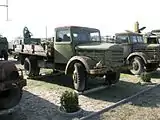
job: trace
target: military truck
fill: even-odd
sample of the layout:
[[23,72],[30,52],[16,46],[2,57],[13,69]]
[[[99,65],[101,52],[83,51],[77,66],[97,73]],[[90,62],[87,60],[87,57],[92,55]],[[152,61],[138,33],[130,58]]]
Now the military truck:
[[157,45],[148,45],[145,43],[144,42],[143,35],[139,33],[133,32],[127,31],[129,32],[120,33],[116,33],[115,35],[115,39],[116,43],[119,43],[124,49],[124,56],[125,60],[129,61],[131,66],[133,66],[130,68],[130,72],[135,75],[139,75],[143,72],[146,71],[155,71],[158,67],[160,61],[159,56],[160,55],[159,50],[159,46]]
[[153,30],[150,32],[148,32],[144,34],[144,39],[145,43],[150,44],[160,44],[160,30]]
[[85,27],[75,26],[64,26],[66,27],[61,27],[55,28],[55,35],[52,42],[51,42],[47,45],[38,45],[34,44],[28,45],[22,44],[21,47],[22,48],[19,52],[19,56],[21,63],[24,67],[26,74],[29,76],[35,75],[39,75],[40,69],[41,68],[51,68],[54,70],[59,70],[64,71],[66,75],[71,75],[73,79],[73,83],[74,87],[77,91],[84,91],[86,87],[87,83],[87,79],[89,75],[96,76],[104,77],[107,84],[112,85],[110,84],[114,84],[119,81],[120,73],[120,67],[124,64],[123,57],[123,48],[116,44],[108,43],[102,43],[101,40],[100,32],[98,29]]
[[23,73],[22,71],[17,69],[14,63],[10,61],[0,61],[0,115],[5,114],[4,111],[6,111],[12,109],[17,105],[18,105],[21,99],[22,95],[22,89],[25,85],[26,87],[26,81],[27,80],[23,79]]
[[8,60],[8,43],[7,38],[0,35],[0,58],[4,58],[4,60]]

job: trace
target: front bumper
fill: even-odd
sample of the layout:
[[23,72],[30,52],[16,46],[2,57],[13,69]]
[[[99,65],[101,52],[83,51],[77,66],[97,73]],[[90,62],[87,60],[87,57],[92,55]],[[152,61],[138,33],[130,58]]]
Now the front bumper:
[[160,63],[160,60],[147,60],[147,63]]
[[96,68],[94,69],[90,69],[88,73],[92,75],[102,75],[107,73],[107,68]]

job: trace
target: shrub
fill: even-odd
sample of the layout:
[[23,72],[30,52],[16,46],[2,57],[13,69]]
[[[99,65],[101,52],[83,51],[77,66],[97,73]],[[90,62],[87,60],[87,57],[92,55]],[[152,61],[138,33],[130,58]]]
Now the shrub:
[[65,91],[60,98],[61,108],[66,112],[70,113],[78,111],[80,109],[79,105],[78,94],[74,92],[70,91]]
[[151,82],[151,77],[149,73],[145,72],[140,75],[141,79],[145,82]]

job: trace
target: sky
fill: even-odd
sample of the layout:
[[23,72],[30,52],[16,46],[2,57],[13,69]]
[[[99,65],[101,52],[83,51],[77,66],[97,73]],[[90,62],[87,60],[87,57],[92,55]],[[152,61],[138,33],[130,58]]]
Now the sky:
[[[139,21],[140,27],[146,26],[145,31],[149,31],[153,29],[160,29],[160,13],[159,15],[160,7],[159,8],[160,0],[8,0],[9,10],[9,21],[6,21],[6,7],[0,7],[0,34],[7,37],[9,42],[16,37],[23,35],[23,29],[26,25],[33,34],[33,37],[46,37],[46,25],[47,27],[47,37],[51,37],[54,36],[54,27],[73,25],[89,27],[97,28],[101,30],[101,35],[109,35],[113,34],[117,32],[123,32],[126,30],[133,30],[135,21]],[[5,4],[7,0],[0,0],[0,4]]]

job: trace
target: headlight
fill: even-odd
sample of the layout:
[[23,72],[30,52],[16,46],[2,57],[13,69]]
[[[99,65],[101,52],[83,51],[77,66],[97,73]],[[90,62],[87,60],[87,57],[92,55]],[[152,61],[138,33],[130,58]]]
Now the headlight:
[[102,68],[103,64],[102,61],[100,61],[96,64],[95,68]]

